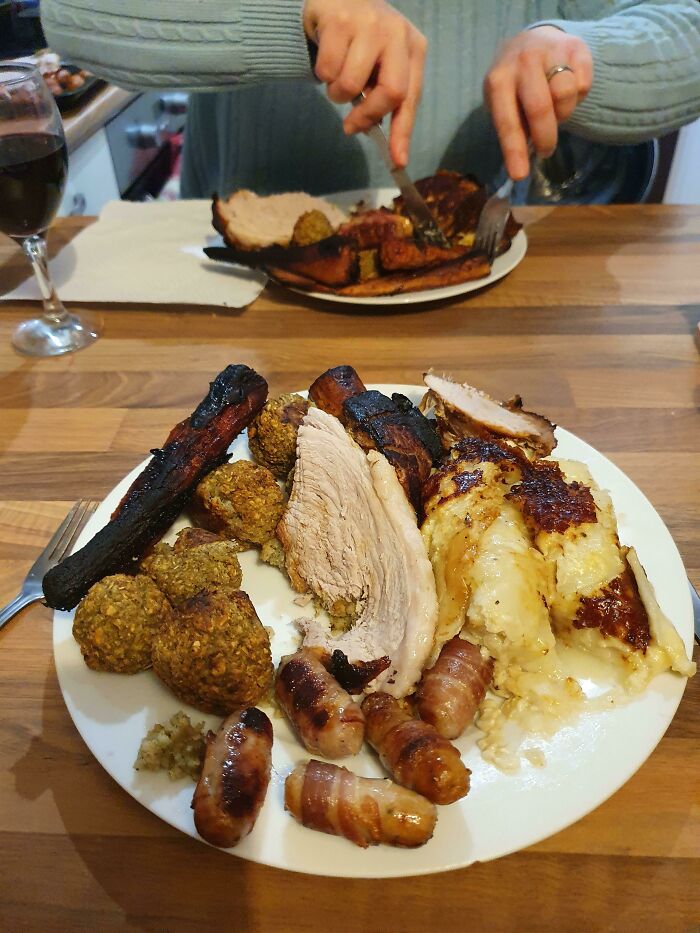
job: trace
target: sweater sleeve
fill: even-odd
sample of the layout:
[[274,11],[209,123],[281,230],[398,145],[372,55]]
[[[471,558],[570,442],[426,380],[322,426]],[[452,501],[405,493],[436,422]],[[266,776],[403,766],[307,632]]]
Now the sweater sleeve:
[[[594,64],[593,84],[588,95],[564,126],[574,133],[599,142],[618,144],[639,142],[668,133],[700,116],[700,3],[695,0],[668,0],[664,2],[628,2],[615,3],[615,13],[598,19],[559,19],[543,21],[534,25],[552,25],[585,41],[591,50]],[[602,5],[573,1],[561,3],[562,12],[567,15]]]
[[310,79],[312,74],[307,44],[302,23],[303,0],[43,0],[41,8],[43,28],[51,48],[66,58],[123,88],[180,87],[192,90],[217,90],[239,84],[287,78]]

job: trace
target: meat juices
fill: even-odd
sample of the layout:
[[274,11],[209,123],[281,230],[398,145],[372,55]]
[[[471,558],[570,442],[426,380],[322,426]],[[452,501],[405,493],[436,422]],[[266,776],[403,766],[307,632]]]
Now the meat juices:
[[361,706],[366,718],[367,740],[378,753],[382,763],[397,782],[417,792],[436,804],[449,804],[466,795],[469,789],[470,772],[462,762],[459,751],[448,741],[440,736],[431,724],[413,718],[395,699],[386,693],[374,693],[366,697]]
[[421,719],[433,726],[442,738],[451,739],[458,738],[472,722],[490,684],[493,674],[493,662],[491,658],[484,659],[478,647],[456,635],[444,645],[434,666],[426,670],[416,692],[417,708]]
[[428,841],[433,833],[437,818],[436,807],[423,797],[386,779],[368,779],[357,775],[345,768],[312,759],[304,765],[297,766],[288,776],[285,783],[285,809],[306,827],[330,834],[341,836],[363,848],[381,843],[404,847],[417,847]]
[[364,716],[360,707],[327,671],[321,661],[322,653],[309,648],[302,648],[294,654],[281,658],[275,688],[276,697],[305,747],[309,752],[329,758],[337,758],[358,754],[363,744],[365,727]]
[[195,825],[200,836],[213,845],[231,848],[251,832],[264,801],[270,777],[273,734],[271,721],[263,712],[253,706],[232,714],[224,721],[215,735],[209,732],[203,767],[192,801]]

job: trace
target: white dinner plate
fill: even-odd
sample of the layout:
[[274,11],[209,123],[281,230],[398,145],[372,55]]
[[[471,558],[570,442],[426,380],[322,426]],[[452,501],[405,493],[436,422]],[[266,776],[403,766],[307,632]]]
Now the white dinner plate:
[[[479,734],[474,726],[456,742],[472,775],[469,796],[439,810],[435,836],[420,849],[404,850],[383,846],[362,850],[345,840],[303,828],[283,810],[284,778],[294,765],[309,758],[282,717],[266,707],[274,726],[273,772],[266,800],[252,833],[232,852],[244,858],[293,871],[348,877],[397,877],[444,871],[499,857],[533,844],[565,828],[605,801],[637,771],[663,736],[680,701],[686,680],[668,672],[655,678],[644,694],[608,712],[589,713],[548,740],[534,738],[525,744],[543,749],[547,764],[537,768],[525,760],[519,772],[508,776],[482,760],[476,742]],[[157,722],[165,722],[179,709],[215,728],[220,720],[181,704],[150,670],[133,676],[94,672],[87,668],[71,632],[73,613],[55,612],[53,633],[56,669],[66,705],[84,741],[108,773],[143,806],[173,826],[198,839],[190,807],[194,784],[190,780],[170,781],[166,773],[138,773],[132,768],[143,736]],[[691,600],[683,564],[668,529],[641,491],[608,459],[574,435],[558,427],[557,455],[586,462],[595,480],[612,494],[622,542],[634,546],[656,591],[661,608],[674,623],[690,653],[693,631]],[[273,628],[272,647],[274,663],[296,643],[292,620],[305,612],[293,603],[294,594],[281,572],[259,561],[256,551],[240,554],[244,589],[250,596],[264,625]],[[83,546],[103,525],[144,464],[139,465],[110,492],[84,530],[76,546]],[[342,763],[363,776],[384,776],[376,756],[368,749]],[[386,392],[401,391],[417,403],[424,391],[417,386],[372,386]],[[234,459],[250,459],[245,432],[230,448]]]
[[[390,306],[430,302],[447,299],[481,289],[499,280],[509,273],[521,262],[527,251],[527,236],[522,228],[512,240],[511,245],[507,251],[495,259],[490,274],[486,277],[440,288],[393,295],[356,297],[298,289],[279,283],[292,291],[326,301],[369,306]],[[364,201],[369,209],[389,205],[400,192],[395,187],[341,192],[324,196],[327,200],[349,210],[360,201]]]

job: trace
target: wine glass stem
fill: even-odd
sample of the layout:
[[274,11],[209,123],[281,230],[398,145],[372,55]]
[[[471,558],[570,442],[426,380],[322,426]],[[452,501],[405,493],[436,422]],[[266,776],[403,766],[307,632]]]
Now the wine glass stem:
[[57,294],[52,282],[48,267],[46,244],[44,237],[40,235],[31,235],[22,240],[22,247],[31,264],[39,287],[43,302],[45,319],[53,326],[66,322],[68,314]]

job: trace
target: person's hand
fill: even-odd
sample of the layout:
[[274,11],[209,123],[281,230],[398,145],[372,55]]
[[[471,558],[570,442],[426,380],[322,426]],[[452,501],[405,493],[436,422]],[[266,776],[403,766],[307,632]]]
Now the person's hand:
[[344,121],[345,132],[350,134],[366,131],[390,112],[392,116],[389,144],[394,163],[402,167],[407,165],[410,139],[422,87],[425,54],[427,46],[424,36],[404,17],[382,0],[306,0],[304,7],[304,27],[307,37],[318,45],[315,71],[318,78],[326,84],[329,98],[338,103],[350,102],[364,90],[366,99],[354,107]]
[[[525,178],[529,171],[527,140],[531,139],[537,154],[543,158],[551,155],[557,144],[558,124],[570,116],[579,102],[584,99],[591,87],[593,72],[592,56],[585,42],[554,27],[543,26],[522,32],[506,42],[499,50],[484,81],[484,97],[493,119],[509,175],[516,180]],[[555,75],[547,82],[547,73],[556,65],[565,65],[572,69]]]

